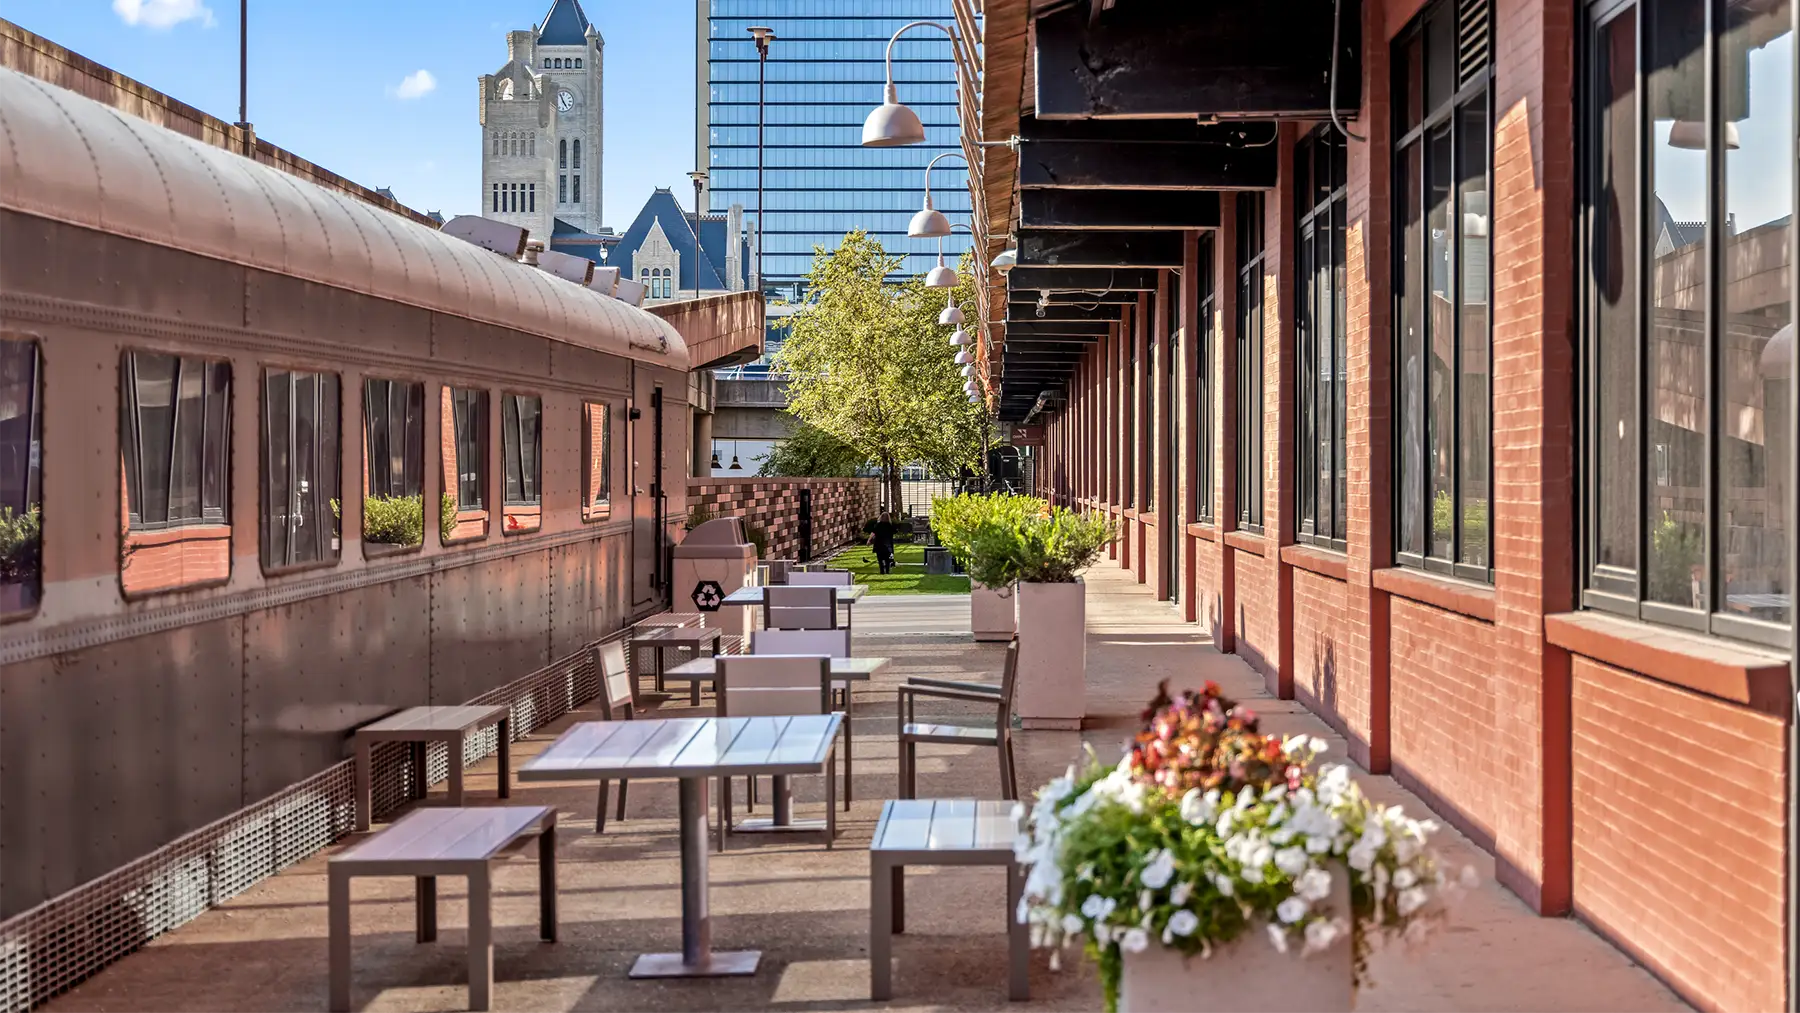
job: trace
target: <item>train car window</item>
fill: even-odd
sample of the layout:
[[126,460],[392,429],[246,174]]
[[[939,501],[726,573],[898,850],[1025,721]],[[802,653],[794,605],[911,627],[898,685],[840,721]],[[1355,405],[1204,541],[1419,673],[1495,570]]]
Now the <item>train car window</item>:
[[41,498],[42,366],[38,342],[6,335],[0,337],[0,616],[28,613],[36,609],[41,593],[42,502]]
[[335,373],[266,369],[264,373],[261,537],[261,562],[265,572],[318,564],[335,563],[340,557],[340,380]]
[[503,394],[502,438],[505,473],[504,533],[511,534],[535,531],[541,527],[541,399],[531,395]]
[[484,538],[488,533],[488,514],[486,492],[488,481],[488,433],[489,401],[487,391],[446,387],[442,391],[440,428],[443,451],[444,487],[440,510],[440,536],[443,543],[448,544]]
[[121,437],[125,512],[121,545],[121,581],[128,596],[225,582],[230,576],[231,550],[228,504],[230,448],[231,367],[229,362],[127,350],[121,364]]
[[369,378],[364,381],[363,404],[364,484],[362,532],[366,555],[386,549],[418,548],[424,539],[423,484],[424,456],[424,384]]
[[583,519],[589,521],[607,518],[610,514],[610,477],[611,463],[610,440],[610,406],[604,403],[587,402],[583,406],[583,453],[586,479],[584,488]]

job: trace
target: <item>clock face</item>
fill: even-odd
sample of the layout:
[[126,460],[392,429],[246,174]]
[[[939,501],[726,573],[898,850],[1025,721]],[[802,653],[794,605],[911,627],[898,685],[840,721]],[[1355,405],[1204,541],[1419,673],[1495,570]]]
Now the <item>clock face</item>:
[[563,90],[558,92],[556,102],[558,109],[563,112],[567,112],[572,109],[575,100],[573,94],[569,91]]

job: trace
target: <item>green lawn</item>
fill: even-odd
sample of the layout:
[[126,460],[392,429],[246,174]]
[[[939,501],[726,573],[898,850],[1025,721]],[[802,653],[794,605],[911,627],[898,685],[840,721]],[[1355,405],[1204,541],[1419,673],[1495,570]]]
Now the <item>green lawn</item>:
[[923,562],[924,546],[898,543],[895,548],[896,563],[891,573],[881,575],[871,547],[864,545],[840,552],[829,561],[831,566],[853,571],[855,583],[868,584],[870,595],[900,594],[966,594],[971,589],[967,575],[927,574]]

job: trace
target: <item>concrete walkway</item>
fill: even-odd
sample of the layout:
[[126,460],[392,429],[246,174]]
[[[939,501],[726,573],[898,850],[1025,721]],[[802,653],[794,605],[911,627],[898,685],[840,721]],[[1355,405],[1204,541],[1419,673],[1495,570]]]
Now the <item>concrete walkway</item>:
[[[753,979],[634,982],[625,973],[642,951],[679,949],[679,890],[672,782],[633,783],[627,820],[593,836],[594,792],[589,785],[517,785],[514,803],[555,803],[563,813],[560,944],[536,941],[536,870],[529,860],[504,865],[496,881],[496,1009],[577,1010],[843,1009],[868,1007],[866,847],[883,799],[895,793],[894,684],[913,674],[965,679],[997,677],[1002,648],[968,640],[966,597],[870,599],[856,609],[857,652],[896,659],[883,679],[858,692],[856,801],[835,851],[810,841],[764,843],[737,838],[732,851],[711,861],[715,948],[761,948],[763,967]],[[1538,918],[1491,879],[1492,860],[1447,828],[1440,841],[1453,865],[1473,864],[1485,880],[1423,951],[1377,954],[1361,1010],[1678,1010],[1687,1008],[1651,976],[1576,921]],[[260,885],[119,963],[49,1005],[54,1010],[316,1010],[326,1008],[325,862],[317,856]],[[1020,739],[1021,784],[1038,785],[1066,767],[1087,740],[1103,756],[1113,756],[1161,677],[1186,687],[1212,678],[1240,699],[1257,701],[1269,731],[1308,731],[1341,746],[1325,725],[1294,704],[1268,700],[1250,670],[1105,565],[1089,578],[1089,727],[1082,733],[1026,733]],[[921,871],[908,877],[908,932],[895,940],[895,1000],[880,1007],[905,1010],[1098,1009],[1101,996],[1092,970],[1073,954],[1056,973],[1035,953],[1030,1003],[1005,1002],[1004,881],[999,869]],[[440,942],[414,944],[410,880],[359,880],[354,893],[355,1006],[375,1011],[466,1009],[464,887],[456,879],[440,882]],[[926,746],[920,760],[920,792],[928,796],[998,797],[993,751]],[[1386,778],[1363,778],[1371,795],[1418,812],[1425,807]],[[799,815],[820,815],[822,778],[798,778]],[[469,785],[478,802],[493,799],[492,765],[472,770]],[[514,747],[521,762],[556,736],[559,724]],[[1230,969],[1221,965],[1216,982],[1228,989]]]

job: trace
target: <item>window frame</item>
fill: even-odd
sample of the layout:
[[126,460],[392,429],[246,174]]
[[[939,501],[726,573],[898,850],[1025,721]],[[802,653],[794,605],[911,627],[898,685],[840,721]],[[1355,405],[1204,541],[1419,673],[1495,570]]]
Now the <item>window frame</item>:
[[[441,496],[451,494],[448,490],[441,491],[439,518],[440,545],[456,545],[485,540],[492,532],[492,473],[490,456],[492,396],[488,388],[442,383],[439,390],[448,392],[451,416],[448,421],[452,432],[453,460],[449,463],[457,477],[455,494],[458,518],[464,513],[482,513],[483,529],[481,533],[452,538],[450,532],[443,530],[441,519]],[[456,410],[460,394],[479,406],[479,416],[476,420],[475,431],[467,442],[476,454],[474,479],[468,483],[462,479],[465,430]],[[465,487],[471,488],[482,498],[472,505],[464,500]],[[445,420],[440,419],[440,438]]]
[[[543,444],[545,402],[541,393],[503,389],[500,395],[501,409],[500,414],[502,467],[499,471],[501,530],[505,537],[542,531],[544,457]],[[528,473],[524,466],[525,436],[524,423],[519,408],[526,399],[536,402],[532,447],[535,469]],[[508,523],[508,509],[534,507],[539,511],[536,525],[512,529]],[[510,490],[515,452],[517,456],[519,496],[515,498]],[[520,430],[515,434],[510,431],[515,420]],[[525,490],[528,474],[531,488],[529,494]],[[507,417],[510,409],[514,417]],[[508,436],[513,439],[509,447]]]
[[[582,495],[582,521],[588,523],[609,519],[612,511],[611,493],[612,489],[613,443],[612,402],[601,399],[583,399],[582,404],[582,459],[584,473]],[[600,413],[601,423],[600,463],[597,470],[594,465],[593,423],[588,413],[596,411]],[[596,473],[603,488],[597,493],[593,486]]]
[[[1234,207],[1237,227],[1235,269],[1238,296],[1234,338],[1237,351],[1235,377],[1237,394],[1234,439],[1236,449],[1235,528],[1257,534],[1264,534],[1266,421],[1265,373],[1266,363],[1266,308],[1264,303],[1266,240],[1266,197],[1261,191],[1240,191]],[[1244,229],[1246,203],[1251,207],[1249,215],[1254,221],[1254,230]],[[1254,235],[1254,252],[1248,245]]]
[[[231,527],[231,412],[235,384],[234,363],[230,357],[191,356],[151,349],[126,348],[121,356],[121,440],[128,487],[138,489],[137,495],[127,494],[127,513],[121,528],[126,532],[163,531],[187,527]],[[201,503],[199,517],[170,520],[167,516],[174,493],[172,475],[164,488],[164,520],[144,521],[139,510],[130,509],[141,501],[143,480],[142,411],[137,408],[135,356],[154,355],[176,360],[177,366],[172,380],[169,469],[173,470],[177,437],[180,433],[179,407],[183,365],[191,360],[203,365],[200,469],[196,490]],[[211,366],[225,366],[222,445],[217,449],[220,478],[217,493],[220,501],[214,506],[207,506],[205,470],[208,456],[207,428],[212,415],[207,381],[212,377]]]
[[[258,470],[259,560],[262,574],[270,576],[338,566],[342,561],[343,441],[343,378],[337,371],[271,361],[262,363],[259,390],[259,466]],[[329,512],[329,499],[336,498],[340,504],[339,514],[330,517],[330,539],[333,544],[325,547],[326,555],[317,559],[293,560],[293,527],[290,519],[286,536],[287,560],[276,563],[270,560],[273,493],[271,486],[273,462],[272,448],[270,386],[278,374],[287,376],[289,412],[287,418],[287,479],[290,497],[294,497],[298,470],[295,451],[298,432],[298,385],[303,376],[330,381],[335,388],[334,436],[336,444],[327,470],[322,452],[324,446],[317,421],[326,418],[322,384],[315,388],[314,453],[321,481],[329,474],[335,480],[333,488],[313,492],[315,515],[323,520]],[[330,495],[321,503],[318,492],[329,491]]]
[[[428,511],[430,505],[425,502],[426,475],[433,463],[425,444],[425,434],[427,427],[426,383],[420,379],[397,375],[378,375],[365,373],[360,375],[360,403],[362,463],[361,480],[365,505],[368,498],[377,495],[385,497],[418,495],[421,500],[421,511]],[[369,394],[370,384],[389,384],[387,433],[390,448],[392,444],[392,389],[401,386],[419,395],[418,431],[416,435],[418,455],[418,489],[414,492],[405,491],[408,484],[403,465],[400,493],[376,492],[374,477],[371,473],[376,457],[374,453]],[[364,523],[358,534],[365,558],[421,551],[426,542],[422,527],[420,544],[411,546],[370,541],[366,536],[366,512]],[[391,449],[387,459],[392,459]]]
[[1196,477],[1192,484],[1190,514],[1199,524],[1216,525],[1215,497],[1216,487],[1214,470],[1216,459],[1214,411],[1217,399],[1214,387],[1216,364],[1213,359],[1217,334],[1214,316],[1217,304],[1215,269],[1217,252],[1214,230],[1203,230],[1199,240],[1196,310],[1198,318],[1191,329],[1197,342],[1196,353]]
[[[1449,12],[1452,41],[1460,37],[1460,5],[1447,0],[1430,0],[1389,43],[1392,74],[1393,141],[1389,150],[1393,206],[1390,278],[1393,346],[1390,381],[1395,400],[1391,413],[1393,565],[1491,585],[1494,581],[1493,382],[1493,299],[1494,117],[1495,69],[1491,48],[1483,66],[1464,81],[1453,48],[1451,73],[1456,86],[1432,108],[1422,108],[1417,124],[1407,125],[1410,91],[1401,84],[1408,70],[1407,48],[1417,39],[1421,47],[1420,88],[1429,88],[1430,68],[1427,29],[1433,17]],[[1451,316],[1453,330],[1450,397],[1450,474],[1452,513],[1450,558],[1432,556],[1433,497],[1430,455],[1430,267],[1423,274],[1424,330],[1421,336],[1419,441],[1419,519],[1425,545],[1423,554],[1404,548],[1405,484],[1404,458],[1408,451],[1404,431],[1405,370],[1403,288],[1406,249],[1404,180],[1416,147],[1420,169],[1418,218],[1426,247],[1421,257],[1430,259],[1430,167],[1427,146],[1439,135],[1446,137],[1451,157],[1449,207],[1455,238],[1446,240],[1449,259],[1445,280],[1454,294]],[[1489,136],[1483,179],[1489,202],[1486,293],[1490,310],[1486,320],[1489,386],[1486,533],[1487,558],[1484,565],[1463,563],[1463,497],[1461,384],[1463,373],[1463,227],[1460,179],[1462,113],[1477,99],[1481,100]],[[1492,4],[1486,4],[1486,38],[1495,39]]]
[[[1705,426],[1703,461],[1705,608],[1650,600],[1653,533],[1645,510],[1654,486],[1653,440],[1646,388],[1653,380],[1653,262],[1644,249],[1655,204],[1655,122],[1650,104],[1650,54],[1655,42],[1645,0],[1597,0],[1584,6],[1578,34],[1577,113],[1577,302],[1579,393],[1576,488],[1579,496],[1578,573],[1582,607],[1659,625],[1785,651],[1793,650],[1800,613],[1796,587],[1789,587],[1789,621],[1784,623],[1724,612],[1729,590],[1722,556],[1725,551],[1723,354],[1730,311],[1726,294],[1728,245],[1715,223],[1726,222],[1730,182],[1724,132],[1723,37],[1715,6],[1709,4],[1702,54],[1706,114],[1705,185],[1708,223],[1703,243],[1706,295],[1703,301]],[[1594,233],[1599,224],[1595,206],[1600,194],[1599,133],[1606,119],[1598,106],[1604,30],[1623,17],[1633,21],[1632,175],[1636,196],[1626,237],[1625,269],[1635,281],[1635,301],[1625,310],[1632,315],[1633,411],[1637,424],[1633,481],[1627,483],[1636,533],[1633,568],[1601,567],[1599,538],[1601,483],[1597,449],[1602,418],[1598,385],[1601,374]],[[1800,273],[1793,270],[1800,241],[1800,171],[1796,171],[1789,213],[1789,327],[1800,325]],[[1787,456],[1789,501],[1777,505],[1774,513],[1793,526],[1792,486],[1800,477],[1791,450]],[[1783,567],[1788,580],[1794,580],[1794,540],[1800,532],[1790,528]],[[1788,411],[1794,412],[1798,368],[1790,364]],[[1795,46],[1800,46],[1800,3],[1789,16]],[[1800,103],[1793,110],[1800,124]]]
[[[1296,494],[1295,541],[1338,552],[1347,552],[1348,513],[1337,495],[1337,462],[1347,462],[1345,439],[1347,424],[1346,374],[1335,373],[1336,362],[1346,361],[1347,322],[1343,310],[1347,303],[1339,278],[1347,282],[1343,269],[1344,235],[1347,225],[1347,143],[1330,124],[1322,124],[1298,142],[1293,163],[1296,167],[1295,204],[1295,357],[1297,380],[1295,391],[1293,485]],[[1340,155],[1325,155],[1328,171],[1337,173],[1322,196],[1316,173],[1317,151],[1322,144]],[[1330,491],[1322,495],[1318,488],[1320,450],[1332,453]],[[1319,382],[1322,357],[1329,353],[1333,379],[1329,401],[1322,401]],[[1329,299],[1329,334],[1321,327],[1315,311]],[[1328,530],[1320,530],[1320,512],[1329,505]],[[1321,252],[1330,260],[1322,275],[1318,258]],[[1330,279],[1324,290],[1314,284],[1322,276]],[[1308,180],[1307,194],[1301,194],[1300,179]],[[1307,169],[1300,171],[1301,153],[1305,152]],[[1331,431],[1321,439],[1321,422]]]
[[15,517],[28,514],[35,508],[39,514],[38,548],[35,569],[29,579],[11,583],[22,588],[20,607],[13,609],[0,609],[0,623],[26,619],[36,614],[42,605],[44,581],[44,528],[46,521],[42,482],[43,444],[43,404],[46,390],[44,342],[41,334],[0,329],[0,347],[15,345],[28,346],[31,360],[28,388],[29,403],[22,414],[25,419],[23,474],[17,503],[0,503],[0,507],[16,509]]

